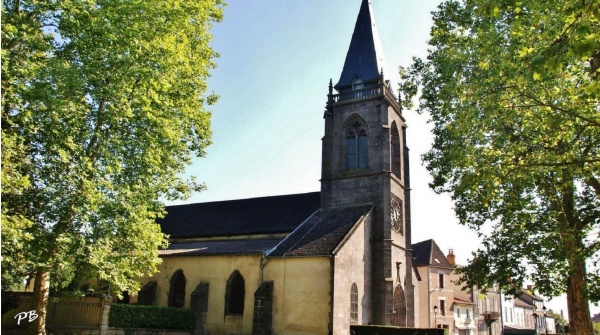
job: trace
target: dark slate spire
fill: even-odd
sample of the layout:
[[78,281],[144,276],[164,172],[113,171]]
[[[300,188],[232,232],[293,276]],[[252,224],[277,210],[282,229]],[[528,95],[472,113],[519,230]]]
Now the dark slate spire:
[[380,77],[380,72],[384,67],[385,62],[383,52],[371,6],[370,0],[363,0],[358,16],[352,38],[343,69],[339,82],[335,86],[336,90],[343,91],[351,89],[355,78],[359,77],[366,86],[370,86],[369,83],[373,82],[377,83]]

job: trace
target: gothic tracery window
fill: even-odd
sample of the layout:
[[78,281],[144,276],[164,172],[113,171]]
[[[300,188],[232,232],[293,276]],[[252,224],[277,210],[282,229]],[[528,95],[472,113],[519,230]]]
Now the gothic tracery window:
[[346,166],[348,170],[360,169],[364,169],[368,167],[368,140],[366,123],[364,121],[359,115],[352,115],[346,122],[344,126],[346,137]]

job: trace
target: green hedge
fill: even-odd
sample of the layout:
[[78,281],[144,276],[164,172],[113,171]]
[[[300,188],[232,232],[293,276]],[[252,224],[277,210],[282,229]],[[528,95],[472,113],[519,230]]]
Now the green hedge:
[[417,328],[395,327],[386,326],[364,325],[352,325],[350,328],[350,333],[356,335],[444,335],[444,329],[436,328],[438,329],[433,328],[427,329]]
[[112,304],[110,309],[109,324],[110,327],[131,328],[175,329],[190,330],[195,329],[195,314],[193,310],[177,308],[141,305],[116,304]]

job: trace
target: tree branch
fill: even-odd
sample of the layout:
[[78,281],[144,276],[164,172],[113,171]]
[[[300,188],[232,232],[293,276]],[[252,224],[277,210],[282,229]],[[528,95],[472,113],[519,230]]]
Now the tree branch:
[[527,93],[516,86],[513,86],[521,95],[536,102],[543,107],[547,107],[552,109],[569,115],[575,118],[577,118],[587,122],[592,125],[596,127],[600,127],[600,121],[599,121],[582,116],[568,109],[562,108],[551,103],[544,102],[537,97]]
[[594,176],[590,176],[586,182],[589,185],[593,188],[597,196],[600,196],[600,181],[596,178]]

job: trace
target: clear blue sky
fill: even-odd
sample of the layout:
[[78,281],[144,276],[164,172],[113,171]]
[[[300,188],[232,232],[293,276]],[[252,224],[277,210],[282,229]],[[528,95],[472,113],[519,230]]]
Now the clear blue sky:
[[[206,184],[208,190],[194,195],[183,203],[202,202],[320,191],[321,141],[324,129],[323,112],[327,97],[329,79],[338,80],[340,75],[360,5],[361,0],[230,0],[223,21],[215,26],[213,47],[221,54],[209,83],[209,89],[221,96],[220,101],[212,109],[213,144],[207,149],[207,157],[195,160],[187,172]],[[476,234],[457,224],[449,196],[436,194],[427,187],[431,178],[421,162],[420,156],[428,150],[433,140],[426,116],[405,110],[404,115],[407,120],[411,165],[413,242],[433,238],[444,252],[454,248],[458,263],[464,263],[479,244]],[[386,73],[397,83],[397,66],[408,66],[413,56],[425,56],[431,23],[431,14],[440,0],[371,0],[387,63]],[[556,310],[565,309],[564,298],[549,307]]]

